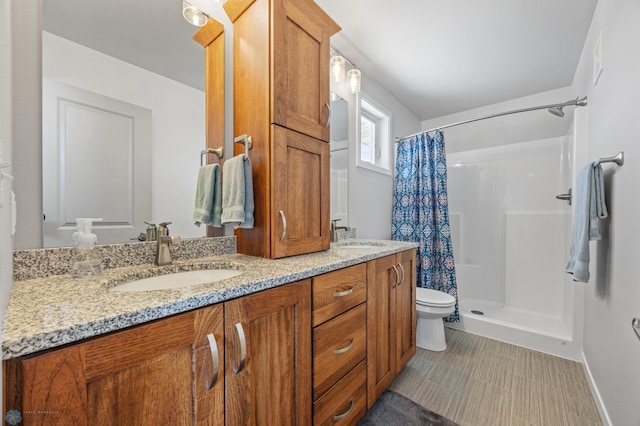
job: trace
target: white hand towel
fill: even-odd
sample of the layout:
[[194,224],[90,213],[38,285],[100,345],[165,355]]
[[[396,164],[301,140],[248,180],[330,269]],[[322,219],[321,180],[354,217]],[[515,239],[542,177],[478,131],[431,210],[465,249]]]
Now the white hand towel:
[[219,164],[210,164],[201,167],[198,174],[198,178],[196,190],[195,203],[193,218],[195,225],[199,227],[202,222],[206,225],[217,227],[221,227],[222,195],[222,183],[220,177],[220,168]]
[[232,224],[234,228],[252,229],[254,225],[254,201],[252,179],[251,165],[248,155],[242,154],[225,161],[223,168],[222,213],[221,224]]

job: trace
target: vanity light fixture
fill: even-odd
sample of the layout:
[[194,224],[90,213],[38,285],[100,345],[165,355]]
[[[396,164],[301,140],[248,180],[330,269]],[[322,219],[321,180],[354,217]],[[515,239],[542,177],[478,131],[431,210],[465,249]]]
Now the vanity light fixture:
[[347,74],[347,85],[349,89],[350,93],[355,94],[359,93],[361,88],[361,71],[356,68],[352,68],[354,69],[349,70]]
[[183,7],[182,12],[184,17],[186,21],[195,26],[199,26],[200,27],[205,25],[209,17],[202,11],[188,2],[183,0]]
[[334,81],[338,82],[342,81],[345,77],[345,58],[338,54],[332,56],[330,61],[331,67],[331,74],[334,80]]
[[339,82],[345,79],[346,62],[348,62],[353,68],[346,72],[346,81],[347,87],[350,93],[355,94],[359,93],[361,88],[361,72],[357,69],[356,65],[339,52],[336,48],[331,47],[330,72],[332,77],[335,82]]

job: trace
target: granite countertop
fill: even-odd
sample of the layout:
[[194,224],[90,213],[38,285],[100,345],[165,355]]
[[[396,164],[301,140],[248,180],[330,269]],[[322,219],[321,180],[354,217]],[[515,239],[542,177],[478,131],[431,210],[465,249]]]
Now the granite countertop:
[[[152,264],[146,264],[108,269],[98,276],[73,280],[69,274],[19,280],[14,283],[5,319],[2,347],[3,360],[29,354],[187,311],[300,280],[416,247],[417,243],[375,240],[348,240],[331,246],[329,251],[272,260],[238,254],[227,254],[176,261],[169,267],[158,267]],[[108,289],[126,277],[130,280],[149,276],[149,271],[172,267],[172,271],[203,269],[207,267],[241,269],[242,274],[225,280],[180,289],[131,292],[117,292]]]

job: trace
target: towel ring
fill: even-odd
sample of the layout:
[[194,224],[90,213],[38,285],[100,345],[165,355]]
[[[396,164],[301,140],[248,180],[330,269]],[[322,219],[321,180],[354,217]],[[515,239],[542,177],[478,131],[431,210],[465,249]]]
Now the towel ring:
[[200,152],[201,166],[204,166],[205,162],[205,156],[208,154],[215,154],[219,160],[220,159],[222,158],[224,154],[224,147],[220,147],[215,149],[211,148],[208,148]]
[[245,134],[239,136],[234,139],[234,143],[240,143],[244,144],[245,150],[244,154],[248,156],[249,152],[248,151],[252,149],[252,137]]

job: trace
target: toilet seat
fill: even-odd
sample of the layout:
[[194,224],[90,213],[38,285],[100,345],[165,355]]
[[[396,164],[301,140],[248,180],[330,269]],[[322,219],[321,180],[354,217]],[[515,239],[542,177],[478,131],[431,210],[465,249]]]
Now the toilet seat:
[[454,306],[456,302],[455,297],[445,292],[431,289],[418,287],[416,290],[416,303],[423,306],[444,307]]

